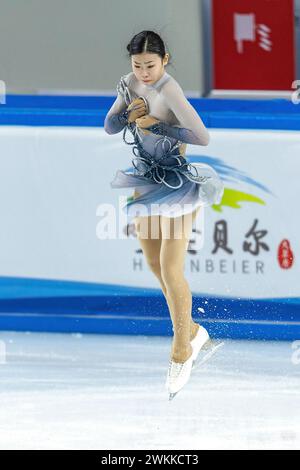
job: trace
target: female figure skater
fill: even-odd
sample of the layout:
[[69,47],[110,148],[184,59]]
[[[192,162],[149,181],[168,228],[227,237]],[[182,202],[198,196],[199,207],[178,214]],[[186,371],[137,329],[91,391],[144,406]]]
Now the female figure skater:
[[[172,321],[174,334],[166,384],[169,394],[169,400],[173,398],[189,379],[192,367],[200,350],[209,340],[208,332],[192,320],[192,295],[184,275],[184,260],[194,220],[202,206],[220,203],[224,191],[223,184],[215,170],[208,165],[199,163],[193,164],[188,163],[184,156],[187,143],[206,146],[209,142],[209,134],[200,117],[185,97],[181,87],[174,78],[165,71],[170,55],[166,53],[164,42],[158,34],[152,31],[143,31],[133,37],[127,47],[133,71],[122,77],[117,87],[118,95],[105,119],[104,128],[108,134],[114,134],[123,130],[124,142],[133,146],[133,174],[119,169],[110,185],[114,188],[134,188],[133,198],[124,207],[128,217],[134,220],[137,235],[149,267],[159,281],[168,305]],[[128,129],[134,138],[130,143],[124,138]]]

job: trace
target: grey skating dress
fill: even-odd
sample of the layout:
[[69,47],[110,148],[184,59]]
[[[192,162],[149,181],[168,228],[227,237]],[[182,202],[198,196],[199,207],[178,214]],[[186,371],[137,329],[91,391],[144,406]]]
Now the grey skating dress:
[[[184,156],[184,142],[196,145],[207,145],[209,141],[209,134],[201,119],[193,107],[186,98],[181,87],[173,77],[165,72],[159,80],[152,85],[142,84],[131,72],[121,78],[117,86],[117,98],[105,117],[104,128],[108,134],[114,134],[123,130],[123,139],[126,144],[132,145],[132,171],[118,170],[111,184],[111,188],[134,188],[140,195],[134,199],[132,197],[123,208],[129,220],[137,216],[162,215],[170,217],[176,217],[193,211],[198,207],[220,203],[224,192],[224,185],[217,172],[209,165],[202,163],[189,163]],[[151,132],[147,134],[134,123],[127,122],[128,115],[127,106],[137,97],[142,97],[146,103],[148,114],[160,121],[146,129]],[[126,140],[127,130],[131,135],[130,141]]]

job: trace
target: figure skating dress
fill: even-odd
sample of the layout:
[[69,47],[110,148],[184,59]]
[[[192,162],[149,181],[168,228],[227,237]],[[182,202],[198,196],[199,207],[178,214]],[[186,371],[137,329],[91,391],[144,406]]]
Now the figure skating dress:
[[[209,134],[201,119],[196,111],[186,98],[181,87],[173,77],[165,72],[159,80],[152,85],[142,84],[132,72],[122,76],[117,86],[117,98],[105,117],[104,128],[108,134],[114,134],[123,130],[123,139],[126,144],[132,145],[132,151],[134,155],[132,161],[132,171],[118,170],[111,184],[112,188],[134,188],[139,196],[128,201],[123,208],[129,220],[137,216],[162,215],[170,217],[176,217],[195,210],[198,206],[205,206],[220,203],[224,192],[224,185],[217,172],[209,165],[202,163],[189,163],[186,159],[184,154],[187,143],[198,145],[207,145],[209,141]],[[147,128],[148,134],[137,126],[135,122],[129,124],[127,107],[134,99],[140,97],[146,102],[148,114],[160,121]],[[131,141],[126,140],[126,131],[131,133]]]

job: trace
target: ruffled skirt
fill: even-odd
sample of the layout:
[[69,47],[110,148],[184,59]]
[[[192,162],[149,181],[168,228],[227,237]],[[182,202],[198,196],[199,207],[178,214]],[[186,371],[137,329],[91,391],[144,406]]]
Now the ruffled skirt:
[[182,185],[174,190],[174,187],[178,186],[178,176],[174,173],[168,175],[168,185],[163,182],[157,182],[135,173],[129,173],[122,170],[118,170],[113,180],[110,184],[112,188],[134,188],[140,195],[135,198],[128,198],[126,203],[122,208],[129,220],[137,216],[146,216],[161,215],[169,217],[176,217],[193,211],[200,206],[206,206],[220,203],[224,192],[224,185],[217,172],[209,165],[202,163],[193,163],[192,166],[196,167],[199,177],[208,177],[201,180],[203,181],[191,181],[186,175],[181,175],[182,181]]

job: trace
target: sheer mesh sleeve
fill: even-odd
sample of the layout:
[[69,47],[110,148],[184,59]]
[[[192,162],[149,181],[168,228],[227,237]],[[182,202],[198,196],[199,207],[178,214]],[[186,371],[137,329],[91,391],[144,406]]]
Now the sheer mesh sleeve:
[[161,88],[161,93],[167,106],[174,114],[178,120],[181,127],[171,126],[164,122],[161,122],[150,127],[148,129],[158,134],[170,136],[175,138],[183,142],[198,145],[208,145],[210,138],[209,133],[200,117],[194,108],[186,98],[180,85],[174,80],[170,80]]
[[[128,117],[127,106],[124,99],[122,95],[118,91],[117,97],[107,114],[104,121],[104,130],[109,134],[115,134],[119,132],[124,128],[127,123]],[[128,73],[124,78],[127,86],[130,79],[131,73]]]

